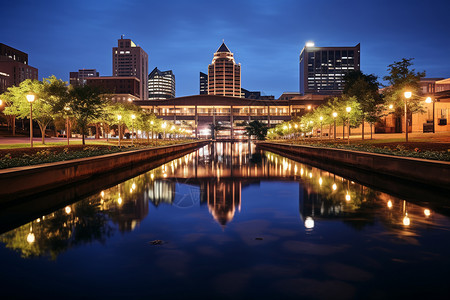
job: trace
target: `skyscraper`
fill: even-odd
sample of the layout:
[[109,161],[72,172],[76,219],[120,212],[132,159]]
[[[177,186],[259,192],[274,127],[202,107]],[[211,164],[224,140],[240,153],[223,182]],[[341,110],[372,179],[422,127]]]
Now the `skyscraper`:
[[0,93],[3,93],[9,87],[13,86],[17,86],[23,81],[28,79],[38,80],[38,69],[28,65],[28,54],[11,47],[4,44],[0,43]]
[[164,99],[175,98],[175,77],[172,70],[165,71],[161,71],[156,67],[148,76],[148,100]]
[[228,96],[241,97],[241,68],[240,64],[236,64],[233,55],[226,45],[223,43],[214,54],[212,62],[208,68],[208,94]]
[[87,78],[94,77],[99,77],[99,72],[96,71],[96,69],[79,69],[78,72],[70,72],[69,83],[72,85],[85,85],[86,83]]
[[360,70],[360,43],[354,47],[316,47],[313,42],[308,42],[302,50],[300,54],[300,94],[341,94],[344,87],[344,83],[343,79],[344,75],[352,71]]
[[118,41],[118,46],[112,48],[113,56],[113,77],[127,77],[132,76],[137,77],[140,81],[140,94],[142,100],[148,100],[148,87],[147,83],[148,65],[148,55],[142,48],[138,46],[130,39],[124,39],[123,36]]
[[208,75],[202,72],[200,72],[200,87],[199,94],[208,94]]

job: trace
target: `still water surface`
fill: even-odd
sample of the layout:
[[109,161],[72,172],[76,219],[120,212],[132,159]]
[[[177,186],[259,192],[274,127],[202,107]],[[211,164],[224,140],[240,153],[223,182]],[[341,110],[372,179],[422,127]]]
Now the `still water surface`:
[[0,235],[1,293],[7,298],[105,298],[204,299],[367,298],[372,299],[417,297],[446,298],[450,289],[450,218],[425,205],[411,202],[359,184],[323,170],[267,152],[258,152],[244,144],[217,143],[198,150],[124,182],[83,199]]

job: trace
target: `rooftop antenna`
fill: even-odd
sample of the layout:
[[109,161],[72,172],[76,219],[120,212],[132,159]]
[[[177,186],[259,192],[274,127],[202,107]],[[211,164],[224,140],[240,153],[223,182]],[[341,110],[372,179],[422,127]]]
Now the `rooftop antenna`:
[[121,37],[122,40],[124,38],[124,34],[122,34]]

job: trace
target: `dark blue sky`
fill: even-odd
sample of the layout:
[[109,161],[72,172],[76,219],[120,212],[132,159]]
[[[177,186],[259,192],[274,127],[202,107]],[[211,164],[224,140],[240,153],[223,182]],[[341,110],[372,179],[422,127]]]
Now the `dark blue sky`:
[[242,64],[242,87],[251,90],[261,90],[264,94],[278,96],[285,91],[299,91],[299,71],[298,60],[299,54],[306,41],[311,40],[318,46],[353,46],[361,42],[361,71],[383,77],[389,64],[404,57],[414,57],[416,71],[427,71],[427,77],[450,77],[450,40],[448,32],[448,15],[450,4],[448,0],[409,1],[323,0],[229,0],[225,1],[165,0],[161,1],[127,0],[28,1],[16,0],[2,5],[0,12],[0,41],[28,53],[30,65],[39,68],[39,79],[53,75],[68,81],[69,72],[84,68],[96,68],[102,76],[112,75],[112,47],[116,45],[121,33],[142,47],[149,54],[149,73],[155,66],[164,71],[172,68],[176,77],[177,96],[199,94],[199,71],[207,72],[207,67],[223,39],[235,56],[236,61]]

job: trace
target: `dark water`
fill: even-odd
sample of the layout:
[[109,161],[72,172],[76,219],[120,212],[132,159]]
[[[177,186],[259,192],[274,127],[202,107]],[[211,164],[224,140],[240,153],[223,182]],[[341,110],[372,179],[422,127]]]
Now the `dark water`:
[[0,235],[1,290],[2,298],[53,299],[82,298],[225,299],[304,299],[393,298],[400,299],[435,298],[448,298],[450,273],[450,220],[435,202],[432,207],[427,204],[434,195],[430,191],[423,203],[393,196],[376,189],[372,189],[325,171],[266,152],[248,151],[247,144],[227,144],[208,146],[127,181],[82,199]]

